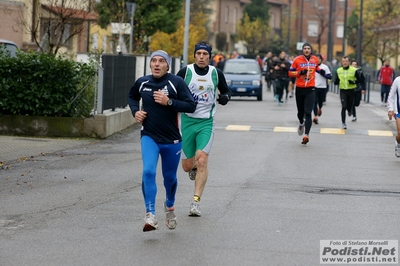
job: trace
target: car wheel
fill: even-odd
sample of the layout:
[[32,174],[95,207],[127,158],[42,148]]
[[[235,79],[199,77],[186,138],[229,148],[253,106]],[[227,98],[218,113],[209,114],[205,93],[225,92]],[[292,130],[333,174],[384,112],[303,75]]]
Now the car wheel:
[[258,101],[262,101],[262,89],[260,89],[258,95],[257,94],[257,99]]

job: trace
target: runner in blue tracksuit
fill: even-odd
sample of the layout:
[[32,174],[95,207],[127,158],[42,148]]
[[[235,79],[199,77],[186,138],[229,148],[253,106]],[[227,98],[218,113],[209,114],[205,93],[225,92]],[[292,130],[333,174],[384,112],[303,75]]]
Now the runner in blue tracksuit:
[[[179,123],[179,112],[186,112],[191,113],[195,111],[196,107],[193,97],[188,87],[182,78],[169,73],[170,59],[169,55],[161,49],[152,53],[150,57],[150,67],[153,74],[139,78],[130,90],[128,98],[128,102],[133,115],[138,123],[142,123],[141,136],[142,158],[143,162],[142,189],[146,210],[145,225],[142,231],[149,231],[158,229],[158,224],[155,215],[155,205],[157,189],[156,182],[156,170],[159,156],[161,155],[162,165],[162,171],[164,179],[164,185],[166,192],[166,199],[164,203],[164,209],[166,213],[165,224],[170,229],[176,228],[176,218],[174,210],[175,195],[177,187],[177,170],[180,160],[182,144]],[[143,101],[140,108],[140,100]]]

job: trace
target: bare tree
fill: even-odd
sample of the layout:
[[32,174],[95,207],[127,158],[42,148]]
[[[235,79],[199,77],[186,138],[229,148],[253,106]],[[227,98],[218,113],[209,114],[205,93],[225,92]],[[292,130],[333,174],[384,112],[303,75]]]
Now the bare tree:
[[86,28],[85,21],[91,20],[93,21],[97,19],[96,15],[90,12],[90,8],[91,0],[48,0],[44,3],[40,5],[39,0],[30,0],[27,5],[19,5],[20,12],[13,16],[12,12],[8,12],[20,28],[31,36],[31,41],[37,45],[39,51],[51,54],[57,54],[62,47],[71,47],[71,42],[74,36],[78,36],[84,32]]
[[[376,33],[374,34],[375,38],[370,39],[370,47],[375,46],[375,53],[376,57],[381,61],[381,65],[383,65],[385,60],[389,58],[396,57],[399,53],[398,41],[399,39],[399,34],[398,30],[393,30],[383,28],[373,31]],[[368,48],[365,49],[369,52]]]
[[[329,24],[329,7],[326,2],[323,6],[313,6],[315,17],[318,23],[318,32],[316,32],[316,42],[318,46],[318,52],[322,51],[321,50],[322,44],[324,40],[326,42],[324,37],[326,36],[325,32],[328,28]],[[340,11],[337,7],[334,11],[333,15],[333,19],[335,22],[337,18],[340,12]]]

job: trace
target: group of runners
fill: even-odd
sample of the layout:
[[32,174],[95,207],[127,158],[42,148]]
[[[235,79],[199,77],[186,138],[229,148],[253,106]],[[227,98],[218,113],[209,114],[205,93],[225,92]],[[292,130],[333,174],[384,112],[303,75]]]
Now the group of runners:
[[[128,99],[132,114],[137,122],[142,124],[141,133],[141,148],[143,165],[142,182],[142,191],[146,210],[144,232],[158,229],[158,222],[156,218],[156,196],[157,192],[156,177],[157,164],[160,156],[166,197],[164,202],[165,224],[169,229],[176,229],[177,223],[174,204],[178,184],[177,173],[180,160],[183,169],[194,182],[194,193],[188,216],[201,217],[200,201],[208,178],[208,159],[214,138],[214,117],[218,104],[226,105],[232,96],[222,70],[210,65],[212,46],[204,40],[196,44],[194,51],[195,62],[180,69],[176,75],[169,73],[171,58],[165,51],[159,50],[152,53],[150,57],[150,67],[152,74],[137,79],[129,92]],[[363,75],[355,60],[352,63],[347,55],[342,58],[342,66],[336,70],[336,75],[332,75],[328,66],[322,63],[323,59],[322,55],[313,55],[311,45],[305,42],[302,47],[302,53],[289,63],[283,51],[271,65],[275,72],[274,87],[276,87],[275,100],[281,105],[284,88],[291,78],[295,83],[295,97],[299,122],[298,133],[302,138],[301,143],[305,145],[310,141],[309,135],[312,123],[318,123],[318,118],[321,114],[326,92],[327,80],[334,78],[333,83],[340,87],[342,129],[347,129],[346,120],[346,111],[349,116],[353,115],[353,121],[357,120],[355,107],[359,104],[362,92]],[[398,131],[395,146],[395,155],[400,158],[400,129],[399,98],[400,76],[394,82],[386,97],[389,119],[395,117]],[[314,119],[311,118],[314,111]]]

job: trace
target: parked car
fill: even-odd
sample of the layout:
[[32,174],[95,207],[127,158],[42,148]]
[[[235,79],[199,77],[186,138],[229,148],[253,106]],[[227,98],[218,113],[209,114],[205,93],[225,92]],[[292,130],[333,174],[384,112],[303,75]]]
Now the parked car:
[[16,55],[17,49],[18,51],[18,46],[13,42],[8,40],[2,39],[0,39],[0,48],[2,48],[9,52],[12,57],[15,57]]
[[232,96],[240,96],[257,97],[257,101],[262,101],[262,75],[261,70],[257,61],[253,59],[228,59],[225,63],[223,70],[227,83],[232,92]]

